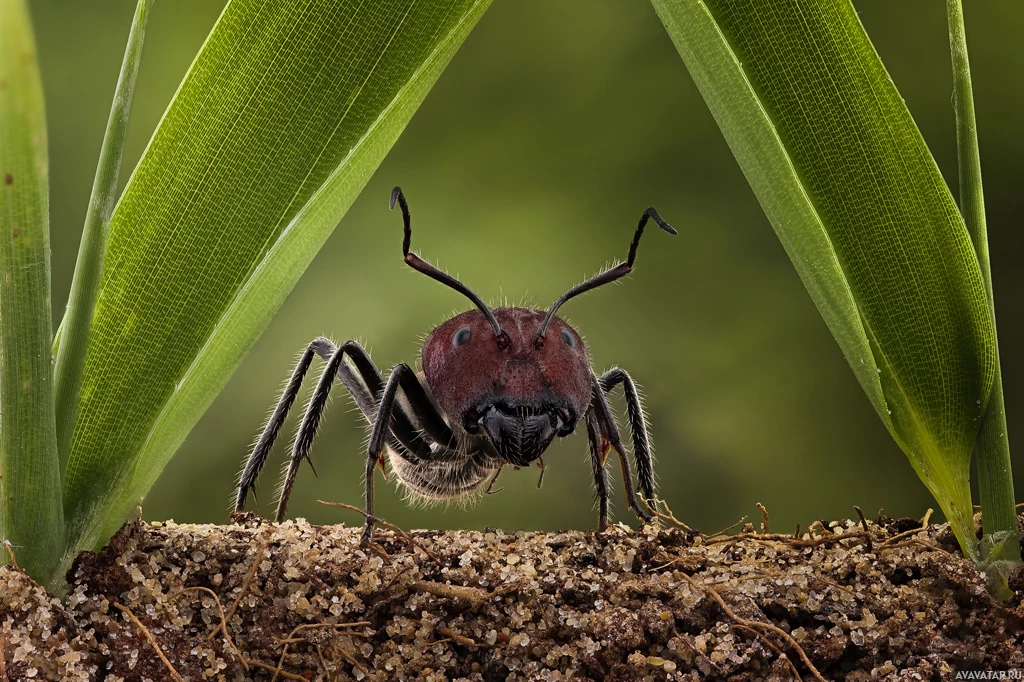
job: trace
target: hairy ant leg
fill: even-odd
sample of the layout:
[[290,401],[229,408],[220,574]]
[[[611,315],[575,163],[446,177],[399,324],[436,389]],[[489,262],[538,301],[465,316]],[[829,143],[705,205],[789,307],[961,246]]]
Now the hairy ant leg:
[[[248,490],[252,490],[301,387],[301,383],[311,364],[313,355],[318,355],[328,362],[328,370],[334,357],[339,358],[334,370],[321,376],[321,384],[326,376],[336,376],[347,388],[360,411],[372,422],[384,382],[379,372],[362,347],[354,341],[347,341],[338,348],[326,337],[317,337],[302,353],[274,411],[268,420],[247,461],[239,480],[234,511],[244,510]],[[429,443],[424,440],[403,410],[399,409],[392,414],[391,432],[387,437],[388,445],[412,462],[417,457],[429,457],[432,451]],[[355,369],[347,363],[339,361],[346,355],[351,358]],[[316,415],[317,421],[323,408],[321,404]],[[290,478],[294,479],[295,471],[289,470]],[[296,470],[301,459],[291,467]],[[290,480],[286,479],[287,487],[290,491]],[[304,456],[308,460],[308,447]],[[283,512],[279,502],[279,514]]]
[[591,410],[586,417],[586,421],[592,467],[595,485],[595,494],[598,500],[599,510],[599,531],[603,531],[608,527],[609,505],[608,477],[605,467],[606,450],[609,446],[600,433],[600,428],[596,417]]
[[633,454],[637,467],[638,483],[644,499],[650,504],[654,505],[654,487],[653,460],[643,407],[637,388],[629,374],[621,368],[613,368],[604,373],[599,379],[602,390],[607,394],[621,383],[623,387],[633,444]]
[[607,403],[604,392],[596,375],[592,374],[592,400],[590,408],[596,418],[601,435],[615,451],[619,459],[626,494],[627,504],[642,521],[647,522],[651,521],[653,516],[641,507],[637,499],[633,482],[631,468],[621,441],[621,436],[613,415]]
[[419,379],[409,365],[401,363],[393,367],[381,396],[374,420],[368,447],[365,474],[365,509],[367,516],[361,543],[366,544],[371,537],[374,523],[373,519],[374,497],[374,475],[376,463],[382,460],[385,441],[391,416],[400,406],[396,400],[400,388],[426,428],[436,430],[445,440],[436,443],[431,457],[423,459],[445,459],[452,455],[455,444],[455,437],[434,406]]
[[[312,362],[314,354],[330,357],[336,350],[334,344],[324,337],[318,337],[312,341],[302,353],[282,394],[273,412],[267,421],[247,460],[239,479],[236,493],[235,512],[244,511],[248,491],[254,490],[255,483],[262,469],[291,408],[301,388],[302,381]],[[368,389],[346,364],[338,367],[338,377],[346,386],[361,409],[365,406],[372,407],[374,401]]]

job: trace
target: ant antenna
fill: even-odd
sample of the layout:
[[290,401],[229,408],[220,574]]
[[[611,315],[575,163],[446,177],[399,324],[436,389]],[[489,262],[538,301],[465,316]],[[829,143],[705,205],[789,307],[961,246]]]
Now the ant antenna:
[[403,214],[404,226],[403,255],[405,263],[414,269],[461,293],[471,300],[483,314],[493,329],[498,341],[499,348],[506,348],[510,342],[507,334],[502,330],[493,313],[479,297],[462,283],[431,265],[410,251],[411,239],[411,220],[407,201],[400,187],[396,186],[392,191],[388,209],[394,209],[397,201]]
[[656,224],[671,235],[678,234],[676,230],[662,218],[652,206],[645,210],[640,219],[629,249],[627,261],[595,276],[572,288],[565,293],[552,305],[543,321],[535,340],[535,345],[539,348],[543,347],[546,330],[558,309],[569,300],[585,292],[616,280],[629,274],[632,270],[640,240],[648,220],[653,218]]

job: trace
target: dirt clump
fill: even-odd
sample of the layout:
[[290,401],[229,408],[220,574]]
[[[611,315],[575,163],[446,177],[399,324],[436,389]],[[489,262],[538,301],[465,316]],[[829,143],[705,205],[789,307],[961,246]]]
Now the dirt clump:
[[800,537],[752,533],[711,537],[678,528],[549,533],[377,531],[374,546],[359,548],[360,527],[310,525],[302,520],[275,525],[245,514],[232,526],[130,523],[101,554],[82,554],[69,574],[68,598],[56,601],[13,568],[0,569],[0,618],[7,679],[156,680],[352,680],[782,680],[953,679],[958,671],[1023,671],[1021,591],[1007,608],[995,604],[986,592],[984,576],[958,555],[944,527],[847,521],[819,524]]
[[0,681],[29,680],[59,680],[71,682],[83,682],[100,679],[103,660],[93,629],[83,628],[77,614],[58,598],[51,595],[20,571],[10,566],[3,566],[0,570]]

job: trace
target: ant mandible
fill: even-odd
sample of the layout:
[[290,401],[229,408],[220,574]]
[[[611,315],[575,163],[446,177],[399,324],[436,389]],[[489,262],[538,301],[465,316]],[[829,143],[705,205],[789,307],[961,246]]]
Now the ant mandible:
[[[628,506],[645,522],[652,518],[636,499],[629,462],[605,394],[621,384],[624,390],[640,489],[648,504],[654,504],[654,474],[646,423],[637,388],[626,370],[614,367],[599,377],[592,368],[581,336],[555,313],[565,302],[585,292],[630,274],[647,220],[651,219],[669,234],[678,234],[652,207],[643,212],[629,248],[627,260],[566,291],[547,311],[517,307],[490,308],[460,281],[435,268],[410,251],[411,221],[407,202],[399,186],[391,193],[390,208],[400,205],[404,221],[403,259],[407,265],[467,296],[476,307],[437,326],[426,339],[421,354],[423,372],[419,375],[406,363],[395,365],[386,381],[363,348],[352,339],[337,347],[323,336],[312,341],[301,356],[275,408],[249,456],[238,483],[235,510],[241,512],[316,353],[327,363],[299,426],[279,498],[275,520],[283,522],[294,479],[303,460],[311,462],[310,449],[335,377],[347,388],[361,412],[372,426],[365,468],[365,510],[367,517],[362,539],[368,543],[374,524],[374,471],[377,464],[384,470],[384,450],[399,482],[417,497],[446,500],[468,495],[488,484],[488,493],[503,465],[524,467],[538,461],[555,437],[570,436],[581,419],[586,421],[601,531],[608,526],[608,484],[605,461],[613,448],[620,461]],[[396,399],[401,388],[406,401]]]

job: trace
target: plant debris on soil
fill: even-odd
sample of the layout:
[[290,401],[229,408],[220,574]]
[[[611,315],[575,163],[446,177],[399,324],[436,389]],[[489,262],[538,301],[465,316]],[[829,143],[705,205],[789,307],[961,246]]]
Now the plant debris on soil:
[[359,548],[360,527],[310,525],[303,520],[274,524],[244,513],[230,526],[130,522],[99,554],[82,553],[69,573],[67,597],[56,599],[12,566],[0,567],[0,680],[171,680],[587,680],[900,680],[1001,679],[963,676],[964,672],[1018,674],[1023,668],[1024,575],[1018,570],[1010,580],[1017,597],[1003,608],[988,596],[984,575],[960,556],[949,528],[907,519],[818,523],[801,536],[758,533],[749,525],[738,535],[709,537],[680,527],[612,528],[605,532],[376,531],[374,545]]

